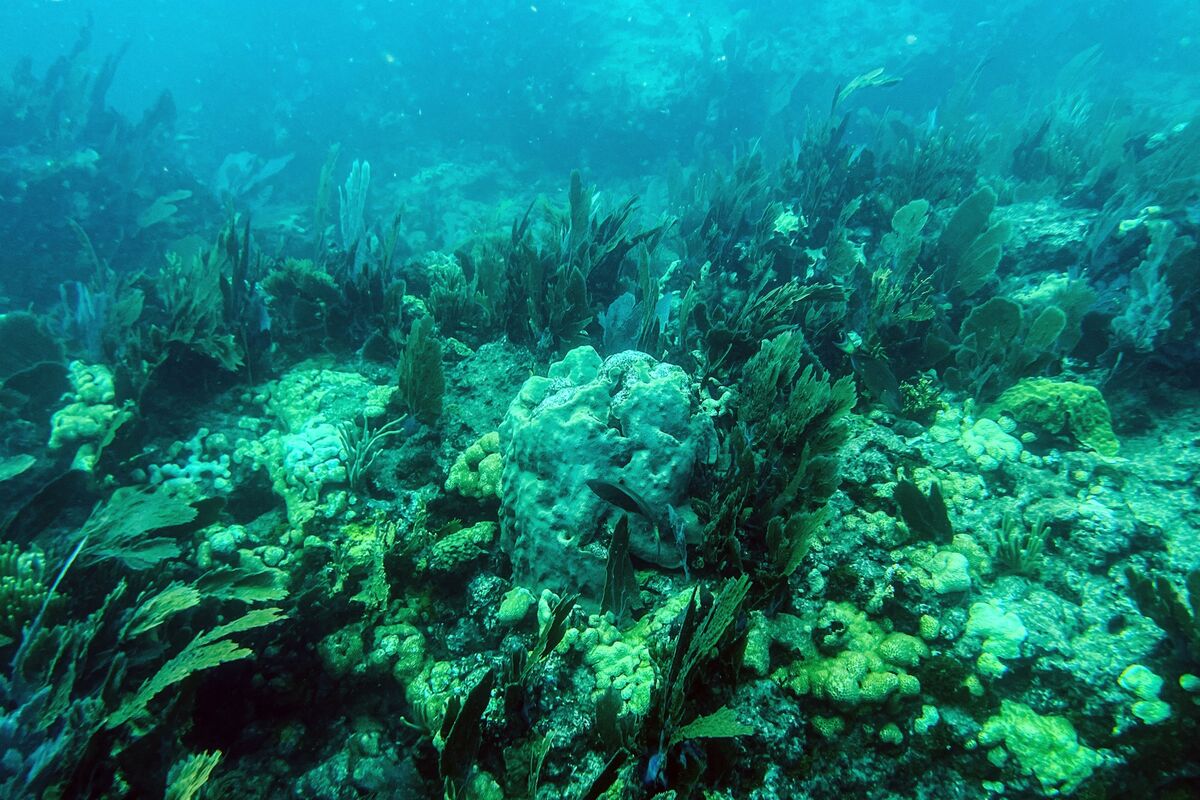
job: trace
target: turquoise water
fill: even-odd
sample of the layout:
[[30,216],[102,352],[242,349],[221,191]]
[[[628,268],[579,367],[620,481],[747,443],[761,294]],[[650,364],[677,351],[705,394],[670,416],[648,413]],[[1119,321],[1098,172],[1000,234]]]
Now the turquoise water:
[[1200,796],[1194,744],[1200,707],[1200,349],[1200,58],[1194,2],[1059,4],[678,3],[82,2],[9,2],[0,15],[0,798],[919,798]]

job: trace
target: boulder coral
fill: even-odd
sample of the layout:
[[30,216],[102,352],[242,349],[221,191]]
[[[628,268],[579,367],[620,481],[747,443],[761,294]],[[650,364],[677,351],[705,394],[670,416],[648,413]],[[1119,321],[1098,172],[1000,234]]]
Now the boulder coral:
[[574,349],[549,368],[547,377],[528,378],[510,407],[500,429],[503,539],[513,561],[515,580],[531,588],[580,592],[584,601],[598,601],[603,589],[607,530],[623,512],[591,490],[589,482],[600,481],[620,485],[637,494],[660,520],[630,519],[630,552],[635,558],[667,568],[682,566],[679,542],[663,535],[670,506],[686,526],[693,519],[687,490],[697,463],[707,457],[714,436],[710,419],[699,410],[687,376],[679,367],[659,362],[644,353],[626,351],[603,360],[591,346]]

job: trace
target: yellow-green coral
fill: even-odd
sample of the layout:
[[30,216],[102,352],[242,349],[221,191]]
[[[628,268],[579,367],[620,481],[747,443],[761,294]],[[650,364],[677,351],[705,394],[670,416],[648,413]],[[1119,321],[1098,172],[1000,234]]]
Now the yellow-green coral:
[[1036,426],[1052,434],[1068,433],[1078,442],[1104,456],[1115,456],[1119,449],[1119,443],[1112,429],[1110,412],[1099,390],[1092,386],[1043,378],[1025,379],[1004,392],[987,411],[987,416],[1010,415],[1022,423]]
[[528,616],[530,611],[536,604],[536,599],[530,591],[524,587],[516,586],[506,592],[497,610],[497,619],[502,625],[509,626],[518,624]]
[[485,520],[442,537],[428,548],[417,563],[420,571],[452,572],[485,553],[495,537],[497,523]]
[[69,365],[69,378],[74,390],[67,405],[55,412],[51,420],[51,434],[48,446],[53,451],[69,446],[77,447],[73,466],[88,471],[93,469],[103,448],[109,443],[116,430],[133,416],[132,403],[128,401],[122,405],[117,405],[114,381],[111,371],[103,365],[88,365],[76,360]]
[[480,498],[499,496],[502,461],[499,449],[500,442],[498,431],[485,434],[461,453],[452,466],[445,484],[446,490],[455,490],[467,497]]
[[[1070,795],[1103,761],[1103,756],[1079,741],[1072,723],[1064,717],[1039,715],[1028,706],[1005,698],[1002,702],[1000,713],[986,720],[978,736],[979,743],[987,748],[1001,745],[1016,758],[1020,771],[1036,778],[1043,794],[1047,796]],[[988,759],[999,765],[1005,761],[1001,751],[993,750]]]
[[584,663],[593,670],[596,682],[596,700],[611,688],[619,693],[627,710],[640,717],[649,711],[651,690],[654,682],[655,674],[649,648],[642,637],[632,635],[623,638],[618,630],[603,618],[596,618],[596,624],[584,632],[581,639],[585,644]]
[[357,579],[359,590],[351,599],[364,604],[370,609],[380,609],[386,607],[390,592],[384,562],[385,556],[398,541],[399,525],[380,518],[368,523],[352,523],[343,528],[344,542],[334,551],[333,569],[336,580],[332,590],[339,593],[349,579]]
[[840,704],[851,705],[882,702],[894,694],[907,696],[919,693],[920,685],[916,677],[906,672],[930,654],[927,647],[920,639],[903,633],[889,632],[848,603],[828,603],[819,615],[814,634],[819,641],[808,640],[798,643],[801,657],[776,671],[772,677],[801,696],[809,694]]
[[317,652],[326,670],[335,678],[343,678],[349,675],[361,673],[366,668],[364,643],[360,623],[353,623],[326,636],[317,644]]
[[436,734],[451,698],[462,694],[482,678],[487,669],[485,665],[478,663],[461,663],[449,661],[431,661],[426,661],[422,669],[405,685],[405,696],[418,720],[422,720],[433,726],[429,733],[435,736],[435,745],[441,747],[441,738]]
[[382,625],[374,629],[374,646],[367,661],[381,664],[389,669],[395,679],[404,686],[421,673],[426,661],[426,643],[424,635],[413,625],[409,623]]
[[35,549],[23,553],[15,543],[0,543],[0,645],[20,638],[24,627],[37,615],[49,591],[46,579],[44,555]]
[[611,688],[620,694],[625,710],[639,716],[648,713],[655,672],[650,650],[656,645],[665,646],[664,634],[686,606],[691,592],[685,589],[667,600],[627,630],[621,631],[613,624],[608,616],[593,615],[589,618],[588,627],[580,633],[575,643],[583,653],[583,661],[593,672],[596,684],[592,700],[597,700]]

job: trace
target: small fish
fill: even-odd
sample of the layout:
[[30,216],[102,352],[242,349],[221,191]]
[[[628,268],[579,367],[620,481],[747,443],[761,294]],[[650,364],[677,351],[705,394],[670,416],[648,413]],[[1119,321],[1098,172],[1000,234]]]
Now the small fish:
[[657,545],[661,546],[662,541],[669,539],[663,528],[662,520],[654,513],[641,495],[625,486],[600,479],[592,479],[587,481],[587,485],[598,497],[628,513],[641,516],[651,524],[657,533]]
[[690,580],[689,572],[687,562],[687,548],[684,522],[673,505],[667,504],[668,518],[668,524],[673,534],[676,547],[679,552],[684,574],[685,581]]
[[641,496],[627,487],[607,481],[598,479],[587,480],[587,485],[597,496],[615,506],[629,513],[640,515],[658,527],[655,515]]
[[626,486],[599,479],[587,480],[587,485],[598,497],[628,513],[638,515],[646,519],[655,529],[657,536],[657,544],[660,548],[663,542],[673,543],[680,553],[686,578],[688,577],[686,547],[682,521],[672,507],[668,506],[669,521],[664,521],[661,516],[655,514],[641,495]]

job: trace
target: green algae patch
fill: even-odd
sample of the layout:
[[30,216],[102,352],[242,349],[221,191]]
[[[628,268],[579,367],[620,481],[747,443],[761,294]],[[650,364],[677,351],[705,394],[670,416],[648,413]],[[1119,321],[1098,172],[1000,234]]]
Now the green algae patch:
[[1025,379],[1004,392],[988,409],[985,416],[1009,415],[1024,424],[1038,427],[1052,434],[1068,433],[1079,443],[1103,456],[1115,456],[1119,449],[1119,443],[1112,429],[1110,412],[1100,391],[1094,387],[1072,382],[1064,382],[1043,378]]

